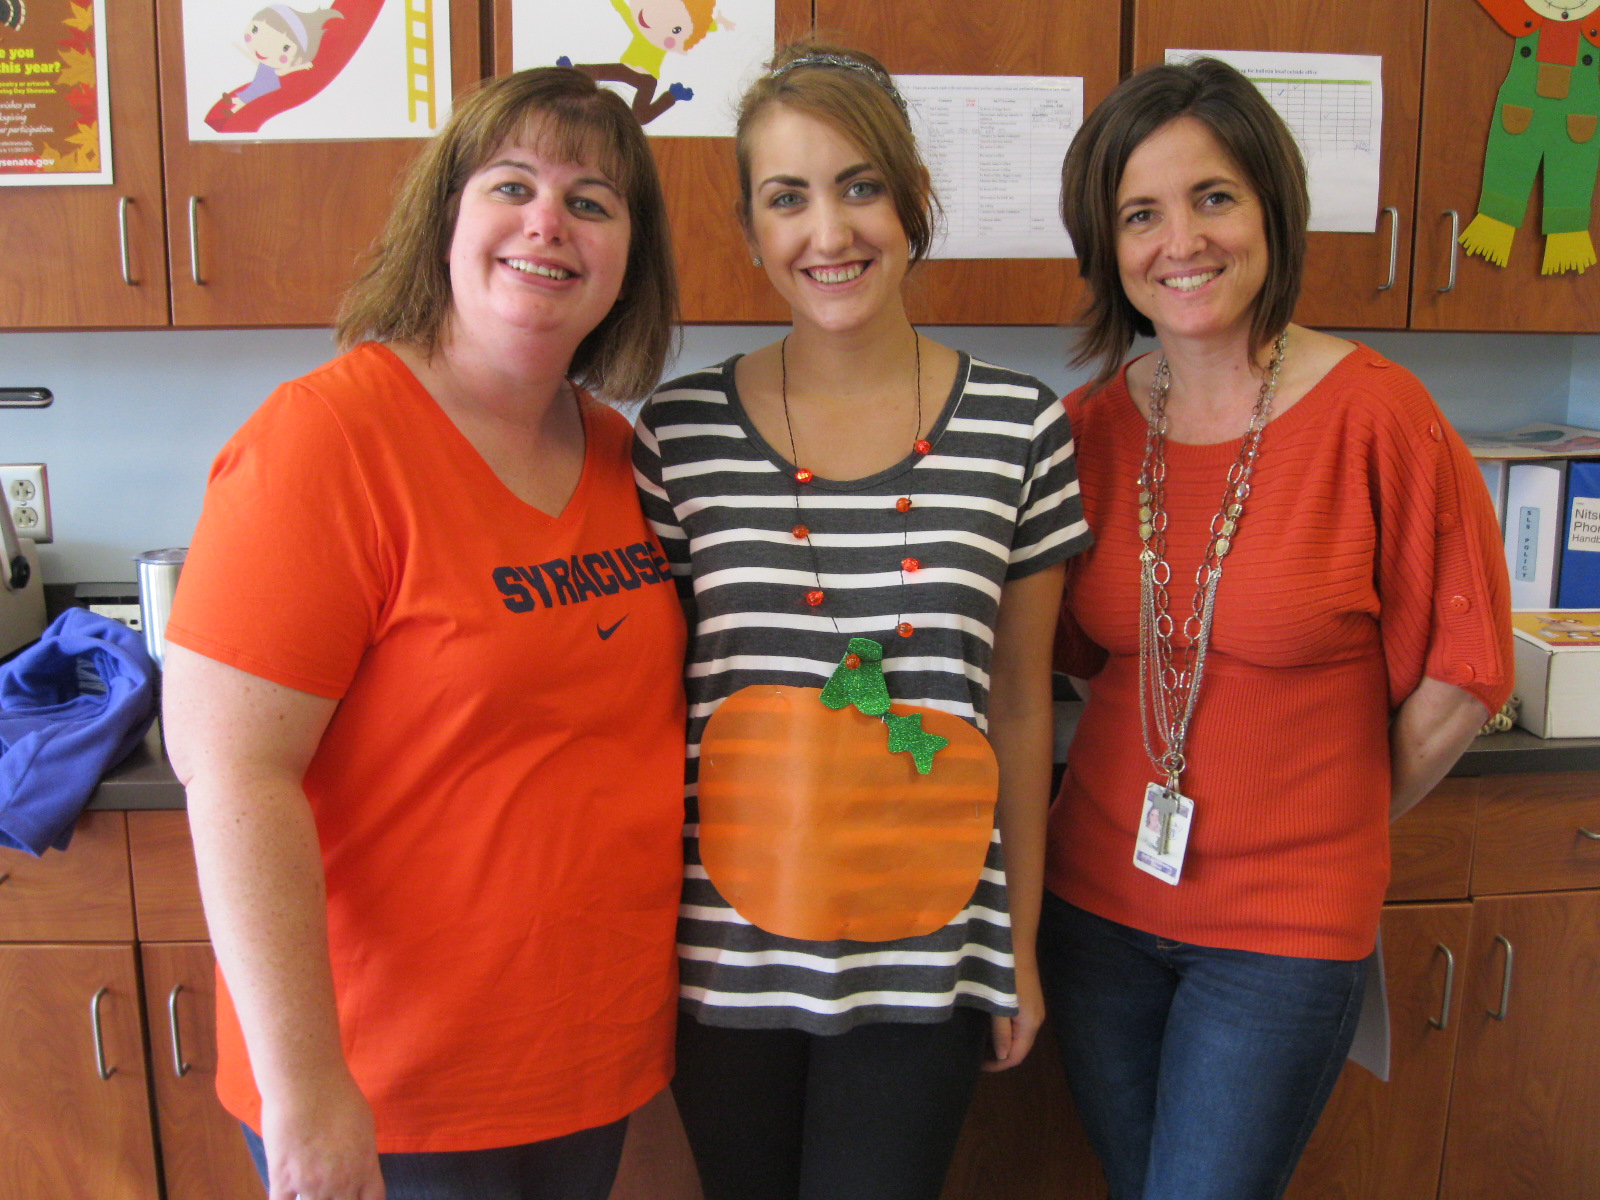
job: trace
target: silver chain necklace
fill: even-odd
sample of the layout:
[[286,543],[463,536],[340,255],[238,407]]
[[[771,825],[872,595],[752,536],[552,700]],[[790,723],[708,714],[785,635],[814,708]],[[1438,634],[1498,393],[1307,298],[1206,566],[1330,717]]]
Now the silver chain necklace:
[[[1224,560],[1233,544],[1251,488],[1250,480],[1259,451],[1262,433],[1269,420],[1289,337],[1286,330],[1275,339],[1266,379],[1262,385],[1236,460],[1229,468],[1221,504],[1212,520],[1209,547],[1196,573],[1190,613],[1181,628],[1187,644],[1177,651],[1173,645],[1174,624],[1167,591],[1172,572],[1166,558],[1168,517],[1165,504],[1167,412],[1171,376],[1165,355],[1159,357],[1150,390],[1146,440],[1139,480],[1140,559],[1139,686],[1141,725],[1146,753],[1171,792],[1178,792],[1186,764],[1185,747],[1202,680]],[[1158,754],[1155,743],[1158,737],[1163,748]]]

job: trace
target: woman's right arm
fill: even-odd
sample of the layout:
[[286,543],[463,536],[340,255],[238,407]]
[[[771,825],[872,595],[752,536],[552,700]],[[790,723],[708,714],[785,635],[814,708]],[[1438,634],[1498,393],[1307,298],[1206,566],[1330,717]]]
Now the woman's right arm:
[[238,1015],[263,1103],[262,1127],[271,1184],[268,1200],[290,1200],[300,1193],[326,1200],[383,1200],[372,1114],[343,1058],[329,956],[322,861],[312,814],[301,781],[338,702],[280,685],[169,643],[163,683],[165,733],[172,764],[186,792],[205,912],[221,969]]

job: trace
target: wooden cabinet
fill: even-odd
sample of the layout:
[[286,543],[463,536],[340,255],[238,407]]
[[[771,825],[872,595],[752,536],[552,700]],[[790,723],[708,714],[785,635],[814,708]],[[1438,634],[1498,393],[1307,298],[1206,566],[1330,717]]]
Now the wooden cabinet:
[[[359,273],[360,262],[382,227],[394,197],[396,177],[422,144],[416,139],[327,142],[190,142],[188,136],[181,22],[183,0],[158,0],[162,121],[173,325],[184,326],[322,325],[331,323],[341,294]],[[450,2],[453,84],[458,89],[479,78],[479,6],[469,0]]]
[[162,216],[162,176],[156,90],[156,54],[151,0],[121,0],[106,6],[109,92],[114,182],[109,185],[8,187],[0,190],[0,220],[4,221],[6,250],[0,259],[0,322],[7,326],[145,326],[165,324],[168,312],[166,247]]
[[[896,74],[1052,75],[1083,76],[1085,112],[1106,96],[1117,83],[1121,17],[1118,7],[1093,0],[1059,0],[1055,3],[972,4],[966,0],[931,0],[918,6],[914,21],[900,7],[877,0],[817,0],[816,26],[878,57]],[[1081,311],[1086,295],[1074,262],[1055,259],[934,260],[924,263],[908,278],[907,297],[911,319],[918,323],[987,325],[1068,323]]]
[[[1600,270],[1542,276],[1541,192],[1537,186],[1505,268],[1468,254],[1450,237],[1454,228],[1465,228],[1477,211],[1485,149],[1499,88],[1515,53],[1513,40],[1484,11],[1476,0],[1428,0],[1427,67],[1424,81],[1411,326],[1420,329],[1593,332],[1600,299]],[[1593,59],[1598,52],[1580,39],[1579,53]],[[1597,69],[1592,61],[1577,67],[1592,73]]]
[[1423,52],[1424,0],[1289,0],[1272,4],[1262,0],[1224,5],[1147,0],[1133,6],[1133,66],[1162,62],[1168,49],[1221,50],[1259,50],[1379,55],[1383,57],[1383,114],[1379,215],[1375,233],[1310,233],[1302,296],[1295,318],[1309,325],[1366,328],[1403,328],[1407,322]]
[[0,1057],[0,1196],[18,1200],[260,1200],[261,1187],[234,1120],[215,1097],[214,968],[200,907],[185,812],[91,812],[81,818],[68,852],[39,858],[0,849],[0,1011],[6,1050]]
[[[0,258],[0,323],[5,327],[327,325],[390,209],[397,174],[422,144],[418,139],[312,142],[192,142],[188,139],[180,0],[123,0],[107,6],[113,186],[43,186],[0,190],[9,253]],[[472,0],[451,0],[452,78],[457,90],[481,75],[479,6]]]

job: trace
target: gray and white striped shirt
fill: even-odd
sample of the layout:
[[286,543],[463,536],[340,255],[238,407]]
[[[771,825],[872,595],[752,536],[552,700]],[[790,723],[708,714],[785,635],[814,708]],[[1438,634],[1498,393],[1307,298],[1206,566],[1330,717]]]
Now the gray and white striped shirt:
[[[1068,420],[1058,398],[1031,376],[961,357],[952,390],[930,434],[931,453],[911,456],[870,477],[842,482],[816,478],[798,499],[792,464],[762,438],[739,403],[731,360],[664,384],[640,413],[633,455],[641,499],[684,596],[694,601],[697,618],[687,672],[689,706],[685,883],[679,925],[682,1007],[706,1024],[745,1028],[794,1028],[827,1035],[877,1021],[937,1022],[960,1003],[998,1014],[1014,1013],[1016,998],[1003,858],[997,831],[972,900],[949,924],[931,934],[887,942],[803,941],[767,933],[736,913],[707,878],[699,856],[695,782],[700,739],[707,720],[725,698],[754,683],[822,687],[854,636],[874,637],[885,646],[883,668],[894,701],[948,711],[985,730],[994,636],[1003,584],[1060,562],[1087,546]],[[818,610],[804,602],[819,576],[828,601]],[[791,533],[797,522],[808,526],[814,551]],[[910,640],[893,636],[901,619],[917,630]],[[899,562],[910,554],[921,569],[903,575]],[[904,516],[895,505],[903,495],[914,503]]]

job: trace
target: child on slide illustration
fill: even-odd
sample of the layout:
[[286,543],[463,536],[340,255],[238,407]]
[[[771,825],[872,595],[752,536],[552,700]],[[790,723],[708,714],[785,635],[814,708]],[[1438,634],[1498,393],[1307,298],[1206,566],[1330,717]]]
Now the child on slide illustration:
[[343,16],[337,10],[330,8],[305,12],[280,4],[272,4],[258,11],[248,25],[238,49],[258,65],[251,83],[227,96],[233,110],[237,111],[252,101],[277,90],[283,76],[311,67],[322,42],[324,27],[329,20]]
[[[663,95],[656,96],[667,53],[686,54],[708,34],[720,28],[733,29],[733,23],[716,11],[716,0],[609,0],[634,36],[616,63],[578,64],[574,68],[599,81],[624,83],[634,89],[632,109],[641,126],[650,123],[677,103],[693,99],[693,90],[680,83],[671,83]],[[558,65],[573,67],[570,57],[559,58]]]

